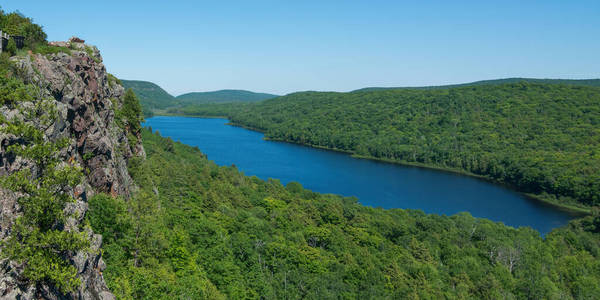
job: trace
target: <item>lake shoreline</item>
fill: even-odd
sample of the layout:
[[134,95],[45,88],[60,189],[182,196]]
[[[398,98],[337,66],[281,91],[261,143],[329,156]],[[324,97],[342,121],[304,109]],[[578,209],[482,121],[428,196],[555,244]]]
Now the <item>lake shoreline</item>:
[[[556,208],[562,210],[573,213],[581,214],[583,216],[591,214],[590,208],[556,202],[536,194],[521,192],[513,186],[504,182],[501,182],[485,176],[472,173],[463,170],[414,162],[406,162],[383,158],[379,158],[371,156],[360,155],[351,151],[317,145],[313,145],[306,143],[301,143],[279,139],[263,137],[264,140],[282,142],[304,146],[319,149],[347,154],[354,158],[375,161],[420,168],[440,171],[475,178],[507,188],[522,195],[527,198]],[[226,116],[200,116],[178,115],[156,115],[159,116],[171,116],[195,118],[218,119],[224,119],[228,121],[227,125],[238,127],[253,131],[259,132],[265,134],[264,130],[238,123],[233,122]]]

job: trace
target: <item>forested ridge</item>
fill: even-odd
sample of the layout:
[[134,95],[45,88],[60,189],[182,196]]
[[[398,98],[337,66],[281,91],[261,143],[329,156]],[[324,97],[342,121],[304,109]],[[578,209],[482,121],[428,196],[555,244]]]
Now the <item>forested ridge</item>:
[[254,102],[279,97],[276,95],[265,93],[259,93],[243,90],[217,90],[219,91],[203,92],[193,92],[180,95],[176,97],[182,104],[191,104],[214,103],[246,102]]
[[530,228],[514,228],[471,216],[467,213],[450,216],[427,215],[421,211],[396,209],[387,210],[361,206],[356,199],[310,192],[294,181],[285,186],[274,180],[265,181],[244,175],[234,167],[217,166],[196,149],[144,129],[142,137],[148,158],[131,161],[130,171],[140,188],[135,197],[127,200],[100,194],[91,199],[87,218],[94,231],[103,234],[103,255],[108,265],[104,275],[111,289],[119,298],[152,299],[163,298],[306,299],[441,299],[499,299],[591,299],[600,297],[600,232],[600,218],[591,216],[571,222],[568,226],[553,231],[544,238]]
[[222,90],[206,92],[193,92],[184,94],[174,97],[156,84],[148,81],[118,79],[114,79],[126,89],[132,89],[137,96],[143,108],[144,116],[151,117],[156,113],[161,114],[170,113],[191,105],[201,104],[222,103],[241,103],[254,102],[279,97],[276,95],[264,93],[259,93],[243,90]]
[[195,106],[181,111],[190,115],[227,115],[232,123],[264,131],[267,138],[347,151],[360,156],[448,169],[478,175],[513,186],[520,191],[551,202],[570,205],[594,206],[600,203],[600,88],[573,85],[526,83],[526,82],[500,85],[486,85],[434,90],[416,90],[408,89],[342,93],[316,92],[303,92],[244,106]]
[[488,80],[484,80],[467,83],[454,84],[434,86],[408,87],[373,87],[361,88],[352,92],[360,92],[395,89],[447,89],[467,86],[486,85],[497,85],[526,82],[530,83],[553,84],[564,84],[586,86],[600,86],[600,79],[551,79],[529,78],[515,78],[508,78]]

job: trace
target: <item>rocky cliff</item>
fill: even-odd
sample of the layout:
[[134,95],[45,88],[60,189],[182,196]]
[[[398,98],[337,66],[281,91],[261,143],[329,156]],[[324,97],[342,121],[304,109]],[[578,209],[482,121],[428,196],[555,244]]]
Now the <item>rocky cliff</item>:
[[[70,164],[80,166],[85,176],[83,182],[68,192],[77,200],[67,206],[70,216],[65,226],[72,230],[86,231],[91,242],[90,249],[69,255],[67,259],[77,268],[79,277],[82,283],[77,291],[66,295],[60,293],[54,287],[43,284],[31,285],[20,276],[22,266],[7,260],[0,262],[0,297],[14,299],[114,299],[101,276],[104,265],[100,252],[102,238],[81,225],[87,211],[87,199],[96,193],[106,193],[114,196],[129,197],[136,188],[127,170],[127,161],[134,156],[145,156],[138,132],[130,132],[129,126],[117,123],[115,114],[122,102],[124,90],[115,78],[108,74],[97,49],[77,41],[50,43],[70,50],[46,55],[28,53],[25,57],[12,57],[18,74],[24,81],[37,87],[35,101],[15,106],[4,106],[0,107],[3,116],[8,119],[20,119],[43,131],[46,140],[54,141],[60,138],[69,138],[71,144],[60,153],[61,159]],[[25,168],[31,168],[33,175],[37,166],[8,152],[8,146],[20,143],[17,136],[0,132],[0,176],[5,176]],[[21,213],[16,194],[8,190],[0,189],[0,240],[9,237],[15,218]],[[57,115],[50,123],[30,118],[23,106],[33,106],[40,101],[47,102],[56,109]]]

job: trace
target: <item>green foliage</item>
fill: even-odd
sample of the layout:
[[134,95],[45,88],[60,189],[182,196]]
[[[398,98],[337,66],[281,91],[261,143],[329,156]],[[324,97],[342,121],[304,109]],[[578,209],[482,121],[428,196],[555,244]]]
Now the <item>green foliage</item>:
[[115,123],[121,128],[125,130],[130,146],[133,147],[137,144],[138,140],[137,136],[141,129],[140,123],[144,121],[142,110],[140,103],[132,89],[127,89],[121,103],[118,99],[111,99],[115,113]]
[[[60,53],[64,53],[71,55],[71,50],[77,50],[72,48],[52,46],[47,43],[47,36],[43,29],[40,25],[33,23],[33,19],[25,17],[25,16],[18,12],[7,13],[0,9],[0,29],[12,36],[24,36],[24,48],[23,53],[26,53],[25,50],[30,50],[34,53],[38,53],[44,55],[48,55]],[[22,53],[17,51],[15,40],[11,38],[8,43],[5,52],[12,56],[17,55],[15,54],[24,55]],[[85,51],[89,54],[91,58],[99,63],[99,59],[92,55],[92,48],[86,47]]]
[[529,83],[550,84],[564,84],[586,86],[600,86],[600,79],[583,79],[579,80],[563,79],[547,79],[525,78],[504,78],[506,79],[483,80],[469,83],[435,86],[411,87],[374,87],[364,88],[353,91],[354,92],[362,92],[375,91],[399,89],[426,89],[430,90],[435,89],[446,89],[469,86],[490,85],[498,85],[520,83],[525,82]]
[[111,243],[127,237],[126,234],[131,231],[132,221],[128,218],[127,203],[121,198],[116,198],[103,194],[97,194],[89,200],[89,208],[92,213],[88,214],[87,217],[91,225],[97,232],[101,232],[105,243]]
[[90,152],[86,153],[85,153],[82,158],[83,158],[84,161],[86,161],[94,157],[94,153]]
[[132,132],[138,132],[141,128],[140,123],[144,121],[143,119],[142,110],[140,103],[132,89],[128,89],[125,93],[120,113],[130,128]]
[[121,80],[122,84],[125,89],[132,89],[139,98],[141,104],[143,108],[151,111],[154,109],[162,109],[176,104],[175,98],[159,86],[153,83],[144,81],[126,80]]
[[20,80],[11,76],[4,76],[0,75],[0,105],[7,105],[11,107],[20,102],[30,101],[34,100],[32,96],[34,89],[34,87],[30,85],[26,85]]
[[85,51],[91,59],[95,61],[93,62],[99,63],[101,62],[99,58],[94,55],[94,49],[93,51],[92,47],[86,45],[85,47]]
[[15,39],[9,39],[9,40],[5,49],[4,49],[10,56],[14,56],[17,52],[17,48],[16,43],[14,40]]
[[185,105],[178,107],[174,107],[167,109],[167,114],[178,115],[191,116],[214,117],[226,117],[232,114],[237,111],[243,110],[248,104],[244,103],[221,103],[217,104],[209,103],[210,104],[190,105]]
[[249,102],[256,102],[274,98],[279,96],[277,95],[262,93],[258,93],[242,90],[218,90],[220,91],[204,92],[194,92],[181,95],[175,98],[182,104],[195,104],[214,103]]
[[154,116],[155,115],[153,110],[147,107],[142,106],[142,113],[144,118],[150,118]]
[[53,229],[42,231],[38,228],[23,224],[27,217],[19,217],[14,225],[12,236],[5,242],[2,254],[3,257],[25,264],[22,276],[34,283],[45,282],[54,284],[61,292],[65,293],[73,291],[78,288],[81,283],[77,276],[77,269],[72,265],[65,261],[63,256],[67,253],[84,249],[90,245],[84,233],[69,232]]
[[145,81],[126,80],[122,80],[123,86],[127,89],[131,88],[139,98],[141,104],[144,110],[144,116],[149,117],[153,115],[155,110],[163,112],[168,109],[167,113],[188,114],[179,111],[184,110],[199,104],[208,103],[243,103],[260,101],[277,97],[277,95],[262,93],[257,93],[241,90],[222,90],[210,92],[199,92],[189,93],[174,97],[157,85],[153,83]]
[[122,81],[113,75],[107,72],[108,82],[111,87],[117,85],[122,85]]
[[570,85],[519,83],[515,84],[471,86],[451,89],[419,90],[411,89],[345,93],[302,92],[237,108],[207,107],[196,109],[196,113],[207,114],[225,111],[232,123],[264,131],[267,138],[348,151],[358,156],[374,158],[390,161],[436,167],[483,176],[516,187],[519,191],[535,195],[555,203],[591,206],[600,204],[600,109],[600,88]]
[[[221,299],[221,295],[207,278],[202,268],[196,264],[195,257],[188,252],[185,242],[189,239],[181,229],[171,230],[166,227],[163,220],[159,217],[162,212],[153,194],[148,194],[143,191],[127,202],[120,198],[115,198],[105,195],[98,195],[90,199],[90,209],[87,217],[95,232],[103,234],[104,241],[104,258],[108,264],[104,275],[111,289],[119,298],[132,299],[153,299],[170,297],[181,298]],[[144,178],[143,173],[138,176]]]
[[50,46],[52,45],[42,44],[44,45],[39,45],[33,48],[33,53],[38,53],[44,55],[48,55],[60,53],[65,53],[69,55],[72,55],[71,49],[66,47]]
[[[16,220],[10,236],[3,244],[2,257],[12,260],[24,265],[22,276],[33,283],[46,282],[54,285],[65,294],[78,288],[80,284],[75,267],[65,260],[66,254],[85,249],[89,244],[85,234],[77,232],[77,229],[63,230],[66,221],[65,208],[68,203],[75,201],[67,191],[79,183],[82,177],[81,170],[77,167],[61,163],[57,153],[68,145],[68,140],[64,139],[54,142],[45,140],[43,133],[33,126],[18,120],[12,121],[2,120],[3,125],[2,132],[17,136],[21,142],[7,147],[8,152],[33,162],[38,170],[34,173],[29,169],[24,169],[1,178],[0,183],[2,187],[19,193],[18,203],[23,213]],[[41,116],[34,116],[43,121],[47,120]],[[41,111],[53,115],[53,111]]]
[[596,207],[592,208],[592,216],[594,217],[590,227],[589,226],[589,230],[598,233],[600,233],[600,207]]
[[395,209],[385,210],[361,206],[355,199],[310,192],[295,182],[283,187],[277,180],[266,181],[242,175],[235,167],[220,167],[205,158],[199,150],[142,130],[147,160],[132,160],[130,171],[141,190],[129,201],[102,196],[91,200],[88,217],[94,230],[105,235],[104,256],[108,266],[104,274],[112,290],[121,298],[173,298],[324,299],[422,298],[429,299],[448,298],[493,299],[596,298],[600,295],[596,284],[600,279],[600,235],[593,232],[594,218],[589,217],[576,221],[541,238],[538,233],[528,228],[516,229],[465,214],[448,216],[427,215],[420,211]]
[[[24,16],[18,12],[6,13],[2,10],[0,10],[0,29],[6,32],[10,35],[25,36],[25,47],[31,49],[40,44],[46,44],[46,40],[47,36],[40,25],[33,23],[33,20]],[[16,53],[16,45],[15,50],[12,54]]]

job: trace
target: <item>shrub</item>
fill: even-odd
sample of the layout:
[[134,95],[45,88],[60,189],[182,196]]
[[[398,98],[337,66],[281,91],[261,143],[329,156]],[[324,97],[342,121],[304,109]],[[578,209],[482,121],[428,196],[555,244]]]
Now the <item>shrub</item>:
[[44,45],[39,45],[35,46],[32,50],[34,53],[38,53],[44,55],[54,54],[61,53],[65,53],[69,55],[71,55],[71,51],[69,48],[65,47],[51,46],[52,45],[42,44]]
[[113,86],[115,84],[122,85],[122,83],[120,79],[119,79],[113,75],[109,73],[107,73],[108,81],[110,86]]
[[25,47],[32,49],[36,44],[45,44],[47,36],[40,25],[33,23],[32,19],[26,17],[18,12],[6,13],[0,9],[0,27],[6,32],[11,35],[25,36]]
[[[76,227],[65,231],[65,225],[68,215],[64,212],[67,204],[76,201],[67,191],[72,189],[81,182],[82,174],[80,168],[76,166],[63,164],[58,153],[69,144],[69,140],[47,141],[42,131],[31,125],[19,120],[8,120],[2,115],[0,122],[3,126],[0,132],[15,135],[19,142],[8,147],[7,152],[34,163],[36,168],[25,168],[8,175],[0,177],[0,187],[14,191],[18,197],[17,202],[21,208],[21,215],[16,218],[9,237],[2,242],[1,258],[12,260],[23,266],[21,275],[33,284],[46,283],[54,286],[64,293],[74,291],[81,283],[77,275],[77,269],[66,259],[67,255],[89,247],[89,242],[84,232],[78,232]],[[17,79],[0,76],[0,102],[4,104],[33,99],[31,88]],[[46,125],[52,121],[56,111],[53,106],[45,107],[43,101],[38,101],[33,109],[24,109],[23,114],[36,119]]]
[[9,105],[11,106],[18,102],[27,101],[33,100],[32,94],[33,90],[33,86],[29,85],[25,85],[23,82],[18,79],[12,77],[8,77],[0,76],[0,105]]
[[16,54],[17,50],[16,43],[13,39],[9,39],[9,40],[5,49],[6,52],[10,54],[10,56],[14,56]]
[[78,184],[82,177],[81,170],[74,166],[62,165],[57,153],[68,145],[68,140],[64,139],[56,142],[44,141],[43,133],[34,127],[20,121],[6,122],[2,131],[19,137],[24,145],[16,144],[8,147],[8,151],[16,155],[35,162],[38,169],[35,177],[29,169],[24,169],[4,177],[0,178],[0,185],[4,188],[17,192],[21,195],[17,200],[22,209],[22,215],[17,218],[14,225],[10,236],[3,244],[4,248],[1,254],[1,258],[7,258],[23,265],[23,277],[34,283],[44,282],[55,285],[61,292],[66,293],[73,291],[80,285],[80,281],[77,277],[77,269],[65,259],[67,253],[72,253],[89,247],[89,243],[84,232],[63,230],[67,216],[64,211],[67,203],[76,201],[73,197],[64,192]]
[[85,49],[85,51],[92,60],[97,63],[100,63],[100,59],[94,55],[94,52],[92,48],[88,46],[86,46]]

